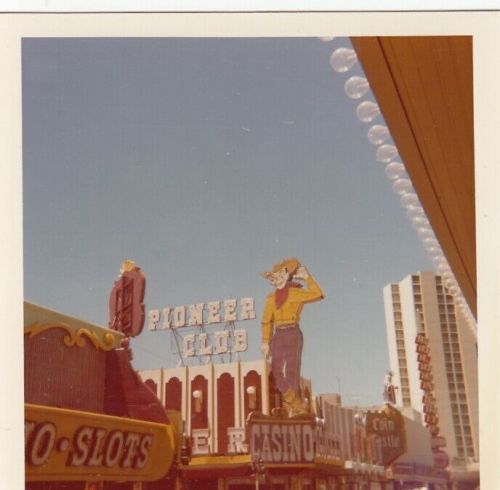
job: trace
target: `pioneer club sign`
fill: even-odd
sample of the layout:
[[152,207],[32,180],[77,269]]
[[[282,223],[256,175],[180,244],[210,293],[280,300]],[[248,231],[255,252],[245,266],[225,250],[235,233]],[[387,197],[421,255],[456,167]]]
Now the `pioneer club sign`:
[[167,425],[51,407],[27,404],[25,411],[25,455],[27,481],[109,481],[113,480],[146,481],[158,480],[166,474],[173,460],[175,442],[172,427]]
[[[249,297],[237,299],[230,299],[170,307],[150,310],[148,314],[148,327],[149,331],[165,330],[178,333],[182,331],[184,334],[182,338],[183,350],[183,357],[206,356],[225,354],[229,352],[243,352],[247,350],[247,332],[242,329],[228,329],[212,332],[206,332],[203,327],[225,324],[234,325],[236,321],[252,320],[256,318],[254,298]],[[183,332],[188,327],[198,327],[201,329],[193,333]]]
[[374,412],[369,410],[366,415],[366,430],[367,436],[373,439],[376,450],[376,457],[382,465],[387,466],[406,451],[406,445],[404,423],[403,417],[399,411],[387,404],[383,410]]

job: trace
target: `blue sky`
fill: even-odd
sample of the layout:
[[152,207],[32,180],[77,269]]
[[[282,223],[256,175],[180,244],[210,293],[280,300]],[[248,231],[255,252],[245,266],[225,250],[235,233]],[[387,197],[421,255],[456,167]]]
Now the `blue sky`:
[[[134,259],[147,275],[146,309],[249,296],[256,298],[257,320],[239,324],[247,329],[251,345],[242,359],[259,358],[260,328],[258,319],[270,287],[258,274],[289,255],[299,257],[322,286],[327,298],[304,309],[301,325],[305,338],[302,372],[312,378],[314,392],[336,391],[340,385],[346,403],[375,403],[381,401],[383,378],[388,362],[381,288],[415,271],[432,268],[384,172],[366,135],[370,125],[359,122],[355,115],[356,102],[346,97],[342,85],[352,74],[363,75],[358,64],[347,74],[334,73],[329,64],[330,53],[339,46],[349,46],[349,40],[338,38],[328,43],[312,38],[174,39],[23,39],[23,141],[24,287],[26,300],[106,326],[108,295],[123,259]],[[175,365],[167,332],[144,332],[132,342],[135,366],[140,369]]]

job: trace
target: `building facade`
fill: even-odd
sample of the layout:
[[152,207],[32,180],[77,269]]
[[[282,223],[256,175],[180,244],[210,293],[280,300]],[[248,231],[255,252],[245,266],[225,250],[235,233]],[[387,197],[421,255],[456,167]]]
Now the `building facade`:
[[223,490],[238,490],[258,488],[280,490],[403,490],[425,487],[440,490],[447,488],[448,476],[445,471],[436,471],[432,455],[430,432],[420,423],[419,414],[411,410],[402,411],[388,405],[373,407],[350,407],[342,405],[340,395],[332,393],[313,395],[310,379],[301,379],[301,393],[311,412],[306,417],[288,418],[275,414],[280,405],[279,392],[274,389],[269,364],[263,360],[248,362],[231,362],[139,371],[140,376],[167,409],[179,411],[184,444],[178,471],[180,488],[201,488]]
[[121,333],[32,304],[24,303],[24,319],[25,477],[27,490],[167,490],[175,489],[175,464],[178,435],[175,422],[133,369],[130,362],[131,353]]
[[422,414],[423,421],[431,433],[435,456],[438,465],[449,464],[453,480],[471,483],[478,479],[479,449],[478,396],[478,373],[477,342],[444,283],[443,278],[431,272],[420,272],[408,276],[398,283],[387,285],[383,290],[390,364],[396,391],[396,405],[403,408],[410,407]]

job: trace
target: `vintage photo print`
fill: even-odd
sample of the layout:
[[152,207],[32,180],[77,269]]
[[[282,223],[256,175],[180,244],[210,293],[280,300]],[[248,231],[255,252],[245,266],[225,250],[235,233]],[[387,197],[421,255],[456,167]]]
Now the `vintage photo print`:
[[22,281],[7,294],[18,295],[14,322],[24,322],[23,341],[10,351],[11,366],[18,368],[16,413],[25,412],[12,452],[25,460],[16,482],[29,490],[192,489],[477,489],[489,479],[496,449],[484,450],[496,437],[483,429],[494,417],[490,379],[495,368],[493,330],[495,277],[484,275],[495,240],[491,192],[493,169],[485,163],[494,123],[488,124],[498,98],[484,101],[485,71],[495,78],[498,62],[484,60],[485,50],[496,39],[489,17],[477,14],[344,14],[303,12],[264,14],[82,14],[13,16],[4,36],[3,69],[10,74],[2,98],[11,117],[11,137],[6,146],[11,192],[9,214],[20,214],[10,228],[18,246],[11,262]]

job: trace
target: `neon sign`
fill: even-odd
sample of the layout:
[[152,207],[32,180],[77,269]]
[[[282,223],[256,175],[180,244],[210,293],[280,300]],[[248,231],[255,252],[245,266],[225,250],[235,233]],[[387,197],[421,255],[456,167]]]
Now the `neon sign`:
[[179,328],[219,324],[245,320],[251,320],[256,318],[254,298],[249,297],[236,299],[228,299],[221,301],[216,301],[171,307],[165,307],[161,309],[153,309],[148,312],[148,327],[149,331],[175,329]]

